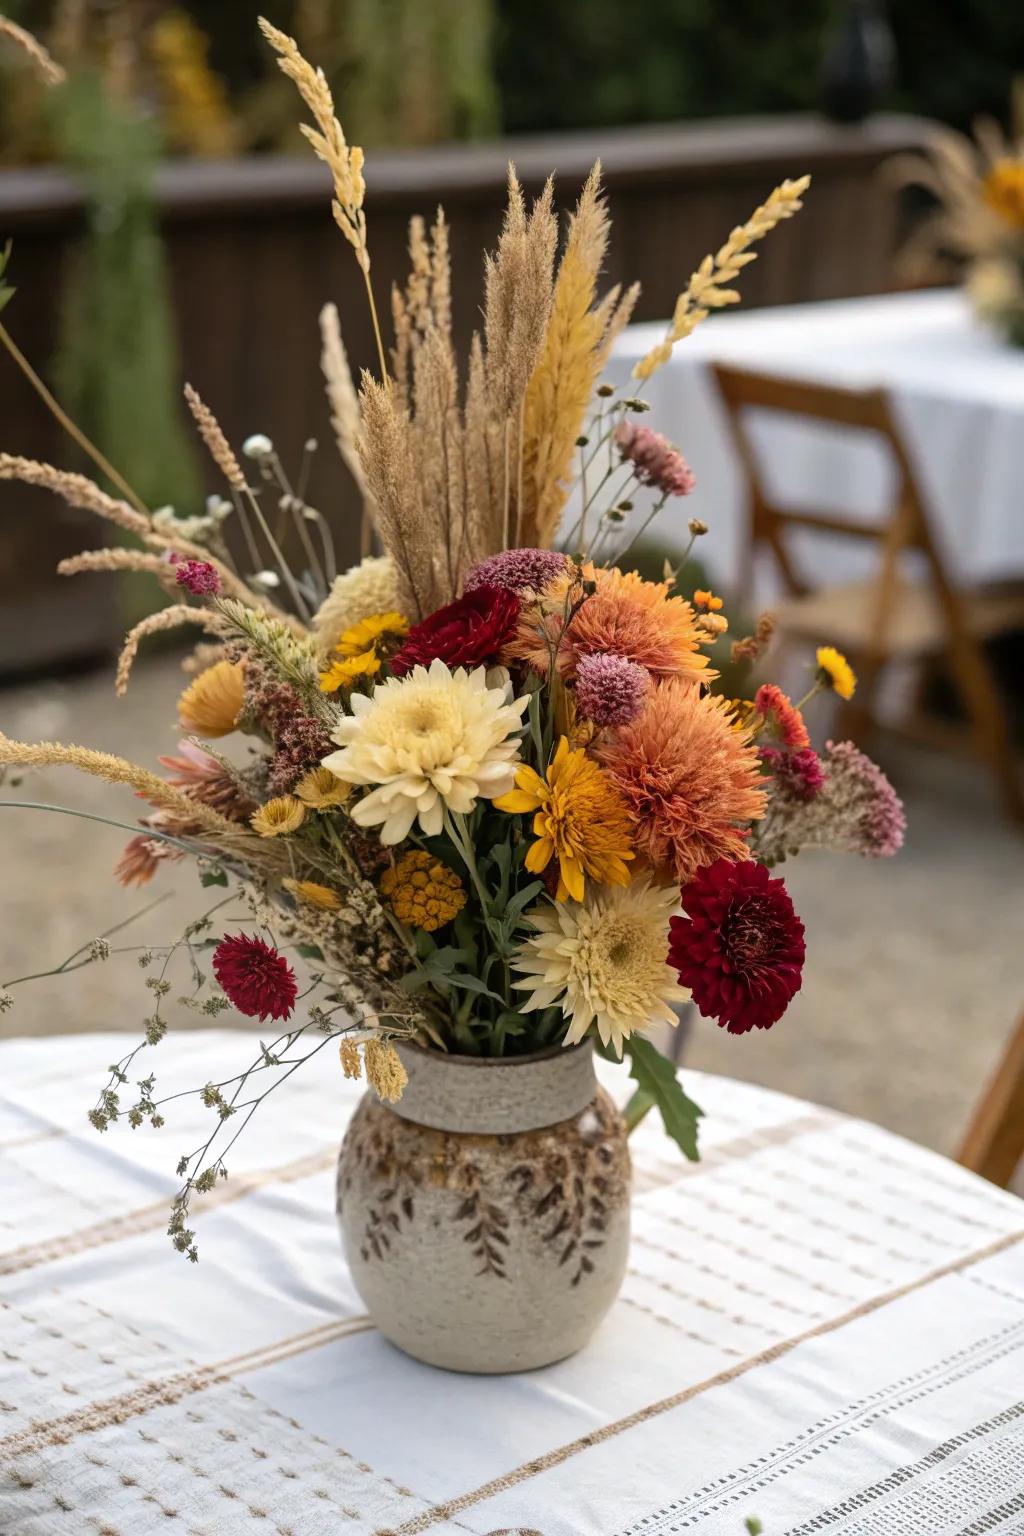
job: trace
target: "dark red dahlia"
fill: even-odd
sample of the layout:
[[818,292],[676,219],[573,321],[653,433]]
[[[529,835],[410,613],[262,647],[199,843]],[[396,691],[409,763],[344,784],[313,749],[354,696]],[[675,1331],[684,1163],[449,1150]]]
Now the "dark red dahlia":
[[685,916],[670,919],[669,961],[703,1015],[714,1018],[731,1033],[742,1034],[753,1028],[769,1029],[782,1015],[801,985],[805,952],[804,929],[782,879],[772,879],[767,868],[758,862],[721,859],[700,870],[680,894]]
[[401,647],[391,661],[392,671],[401,677],[417,664],[427,666],[438,658],[451,668],[461,666],[469,668],[494,663],[501,649],[515,631],[521,604],[516,594],[504,588],[485,584],[477,587],[452,603],[441,608],[410,629]]
[[237,1010],[248,1017],[287,1019],[293,1010],[297,994],[296,978],[292,967],[278,951],[257,937],[240,934],[222,939],[214,952],[212,964],[215,976],[223,991]]

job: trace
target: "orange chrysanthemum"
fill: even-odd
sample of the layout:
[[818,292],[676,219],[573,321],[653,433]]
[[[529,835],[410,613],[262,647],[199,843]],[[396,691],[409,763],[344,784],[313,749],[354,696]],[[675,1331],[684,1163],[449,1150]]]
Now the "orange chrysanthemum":
[[658,871],[671,872],[682,885],[690,881],[697,870],[722,857],[741,859],[748,857],[744,826],[765,814],[766,794],[760,786],[759,757],[746,729],[737,729],[727,699],[702,693],[697,685],[672,679],[654,689],[636,720],[611,732],[597,748],[597,756],[632,817],[637,848]]
[[[646,668],[654,677],[680,677],[692,680],[711,678],[707,658],[699,648],[702,638],[691,603],[682,598],[670,596],[668,584],[645,581],[635,572],[623,573],[615,569],[598,569],[594,574],[598,590],[581,604],[566,633],[562,634],[564,608],[571,577],[556,577],[544,590],[545,626],[553,640],[560,636],[557,661],[560,674],[572,679],[579,659],[586,655],[616,655]],[[520,622],[518,632],[509,649],[511,655],[526,662],[539,672],[546,672],[550,663],[548,647],[538,632],[537,609],[525,607]]]

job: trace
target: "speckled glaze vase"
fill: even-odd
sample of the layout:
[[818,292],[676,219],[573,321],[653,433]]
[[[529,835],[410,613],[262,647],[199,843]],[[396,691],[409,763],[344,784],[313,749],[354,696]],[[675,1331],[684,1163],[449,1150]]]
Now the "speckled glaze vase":
[[354,1281],[379,1330],[401,1349],[429,1364],[469,1373],[506,1373],[544,1366],[574,1353],[586,1343],[617,1295],[625,1272],[629,1235],[630,1164],[624,1120],[596,1079],[591,1045],[523,1057],[490,1059],[452,1056],[406,1044],[397,1046],[410,1080],[398,1105],[386,1106],[370,1091],[361,1100],[341,1146],[337,1176],[337,1209],[343,1244]]

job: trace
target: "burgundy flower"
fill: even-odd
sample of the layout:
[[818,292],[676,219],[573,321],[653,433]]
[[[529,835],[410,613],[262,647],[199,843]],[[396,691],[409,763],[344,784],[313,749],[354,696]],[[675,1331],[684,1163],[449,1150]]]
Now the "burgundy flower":
[[693,999],[702,1014],[714,1018],[731,1033],[742,1034],[755,1027],[765,1029],[776,1023],[801,985],[805,953],[804,928],[781,879],[772,879],[767,868],[758,862],[720,859],[700,870],[680,894],[685,916],[670,918],[669,963],[677,970],[680,982],[691,989]]
[[441,659],[449,668],[462,667],[472,668],[493,663],[502,647],[514,634],[520,610],[519,598],[512,592],[497,586],[481,585],[454,602],[438,610],[410,629],[401,647],[390,663],[395,676],[403,676],[417,664],[427,666],[435,659]]
[[177,584],[188,589],[194,596],[217,595],[221,589],[220,577],[215,567],[209,562],[192,559],[174,561]]
[[212,966],[219,985],[237,1010],[248,1017],[286,1019],[292,1014],[297,994],[297,984],[293,968],[278,951],[257,937],[239,934],[223,938],[214,952]]
[[819,794],[825,783],[825,775],[818,754],[809,745],[791,753],[771,745],[759,748],[759,754],[763,765],[775,780],[778,789],[801,801],[810,801]]
[[642,484],[661,490],[667,496],[686,496],[692,492],[696,483],[693,473],[682,454],[661,434],[648,427],[623,420],[615,429],[614,440],[623,460],[630,460],[634,465],[636,475]]

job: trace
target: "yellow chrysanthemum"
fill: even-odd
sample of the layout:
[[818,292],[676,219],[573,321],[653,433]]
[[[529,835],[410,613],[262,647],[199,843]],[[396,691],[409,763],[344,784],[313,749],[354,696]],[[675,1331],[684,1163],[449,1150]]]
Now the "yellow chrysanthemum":
[[282,881],[282,886],[303,903],[325,910],[338,910],[342,903],[337,893],[329,888],[315,882],[287,878]]
[[380,671],[381,661],[375,649],[371,648],[358,655],[339,658],[333,662],[329,668],[319,674],[319,683],[321,691],[325,693],[332,693],[343,687],[348,688],[361,678],[374,676]]
[[982,182],[982,192],[985,202],[998,214],[1014,227],[1020,229],[1024,228],[1024,158],[1012,158],[1006,157],[997,161]]
[[380,887],[399,920],[410,927],[432,932],[454,919],[466,902],[465,890],[457,874],[446,865],[423,850],[412,850],[404,855],[393,868],[388,869],[381,878]]
[[582,900],[587,876],[601,885],[628,885],[631,876],[626,863],[633,859],[630,822],[624,802],[583,748],[572,750],[563,736],[544,780],[526,764],[517,771],[515,789],[494,801],[495,807],[510,813],[536,812],[532,826],[537,839],[526,853],[525,866],[532,873],[541,874],[554,856],[558,859],[560,876],[555,900]]
[[235,729],[244,701],[243,666],[239,663],[221,660],[199,674],[180,697],[178,706],[180,722],[184,729],[209,738],[225,736]]
[[823,682],[843,699],[849,701],[852,697],[856,687],[856,675],[843,654],[832,646],[817,648],[816,660]]
[[345,630],[336,643],[334,650],[341,657],[355,657],[370,649],[377,649],[380,641],[389,637],[402,638],[408,633],[409,621],[398,611],[390,611],[363,618]]
[[334,808],[343,805],[351,794],[351,786],[340,779],[328,769],[321,766],[310,770],[295,785],[294,794],[309,809],[320,811]]
[[258,809],[250,819],[250,824],[260,837],[271,838],[293,832],[301,826],[305,817],[306,809],[302,802],[291,796],[280,796],[271,799]]

